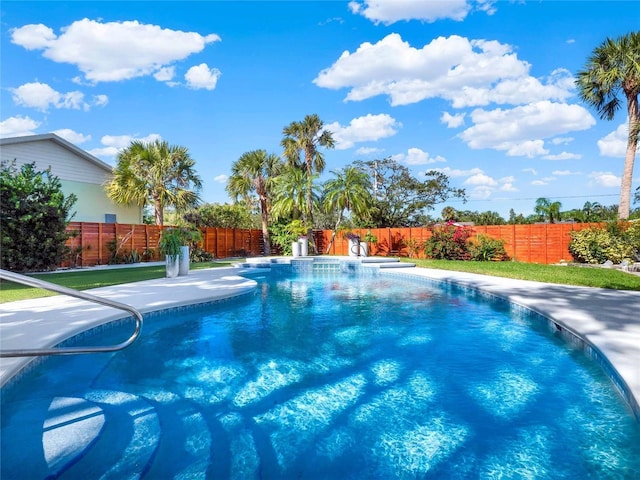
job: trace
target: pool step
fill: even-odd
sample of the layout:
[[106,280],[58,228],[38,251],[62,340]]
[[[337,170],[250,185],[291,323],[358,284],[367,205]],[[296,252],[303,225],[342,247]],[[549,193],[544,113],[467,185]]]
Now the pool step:
[[[142,397],[122,392],[101,390],[89,392],[85,397],[92,404],[98,406],[104,414],[105,422],[99,437],[92,441],[89,448],[75,456],[69,456],[65,465],[55,473],[56,478],[62,479],[91,478],[109,479],[138,478],[142,477],[148,469],[157,449],[161,434],[160,423],[154,407]],[[68,437],[60,435],[50,440],[60,444],[57,448],[64,449],[69,441]]]

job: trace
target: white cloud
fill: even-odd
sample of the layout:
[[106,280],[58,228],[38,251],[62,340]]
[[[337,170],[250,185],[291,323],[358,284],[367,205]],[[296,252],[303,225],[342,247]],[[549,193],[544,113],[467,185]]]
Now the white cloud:
[[41,123],[32,119],[29,117],[23,117],[19,115],[14,117],[10,117],[0,122],[0,137],[14,137],[31,135],[35,134],[35,130],[39,127]]
[[537,176],[537,171],[533,168],[526,168],[521,170],[523,171],[521,172],[529,173],[535,176],[536,174]]
[[440,172],[450,177],[459,177],[470,176],[478,174],[483,174],[484,172],[479,168],[473,168],[469,170],[453,169],[450,167],[444,167],[438,168],[431,169]]
[[582,158],[582,155],[573,153],[565,152],[563,152],[559,154],[547,155],[543,156],[544,159],[551,160],[569,160],[578,159]]
[[371,147],[359,147],[355,152],[356,154],[361,155],[373,155],[381,153],[385,150],[381,148]]
[[443,112],[443,113],[440,119],[441,123],[446,124],[448,128],[456,128],[464,124],[465,113],[455,114],[451,114],[447,112]]
[[599,140],[597,143],[599,149],[600,155],[604,156],[625,158],[628,138],[628,124],[623,123],[615,130]]
[[611,172],[591,172],[588,177],[592,179],[589,185],[595,185],[605,187],[614,187],[619,188],[621,184],[621,178],[617,176]]
[[499,183],[495,179],[483,173],[477,173],[466,179],[464,183],[465,185],[486,186],[495,186]]
[[458,135],[471,147],[475,149],[489,148],[504,151],[511,156],[526,156],[530,157],[547,154],[543,139],[571,131],[588,129],[595,124],[595,120],[587,110],[581,106],[547,101],[541,101],[526,105],[520,106],[509,109],[496,109],[492,110],[476,109],[470,115],[474,125]]
[[331,132],[335,142],[335,148],[339,150],[347,149],[353,147],[355,143],[370,141],[375,141],[395,135],[402,124],[387,114],[368,114],[364,116],[352,119],[348,126],[341,126],[338,122],[334,122],[325,126],[325,129]]
[[188,87],[194,89],[202,89],[211,90],[215,89],[218,80],[222,73],[217,68],[209,68],[205,62],[201,64],[190,68],[185,75]]
[[403,153],[390,156],[392,159],[398,162],[404,163],[408,165],[423,165],[444,162],[447,160],[443,157],[438,155],[434,157],[431,157],[428,152],[426,152],[418,148],[409,148],[406,154]]
[[95,96],[94,95],[92,104],[95,106],[102,106],[107,105],[108,101],[108,99],[107,95],[101,94]]
[[357,1],[353,0],[348,4],[352,13],[361,15],[370,20],[376,25],[381,23],[387,25],[400,21],[418,20],[431,23],[438,20],[447,19],[461,21],[474,9],[485,12],[489,15],[495,14],[494,0],[478,0],[474,2],[466,0],[430,1],[404,0],[369,0]]
[[509,192],[517,192],[518,190],[513,184],[512,182],[506,182],[508,183],[504,183],[500,188],[500,191]]
[[214,177],[214,181],[218,183],[225,184],[228,180],[228,175],[222,174],[221,174]]
[[58,92],[47,84],[38,82],[25,83],[19,87],[10,89],[12,93],[14,102],[18,105],[37,109],[44,112],[48,111],[50,107],[61,109],[82,109],[86,111],[93,106],[102,106],[109,102],[106,95],[95,95],[92,102],[85,102],[83,93],[79,91],[73,91],[65,93]]
[[13,43],[30,50],[42,49],[44,57],[58,63],[65,63],[74,65],[83,73],[86,80],[92,83],[124,80],[153,74],[172,64],[204,49],[207,44],[220,41],[220,36],[213,34],[204,36],[194,32],[186,32],[161,28],[156,25],[142,24],[137,21],[111,22],[104,23],[84,18],[62,28],[59,36],[50,28],[42,24],[25,26],[11,30],[11,38]]
[[556,171],[552,171],[552,175],[557,176],[564,176],[575,175],[579,175],[582,173],[580,172],[574,172],[570,170],[554,170]]
[[535,180],[530,183],[530,184],[534,186],[543,186],[548,185],[548,182],[546,182],[542,180]]
[[81,144],[91,139],[91,135],[84,135],[73,130],[69,129],[59,129],[61,130],[56,130],[51,133],[53,133],[76,145]]
[[148,135],[145,137],[140,137],[136,135],[119,135],[121,136],[106,135],[101,138],[101,143],[104,147],[88,150],[92,155],[103,158],[114,157],[123,149],[127,148],[131,143],[133,141],[139,141],[147,143],[157,140],[161,140],[162,137],[158,134],[153,133]]
[[166,67],[163,67],[157,70],[153,75],[156,80],[163,82],[170,82],[174,78],[175,74],[175,66],[170,66]]
[[392,106],[409,104],[432,98],[441,98],[451,101],[453,108],[488,105],[489,103],[522,104],[546,100],[564,101],[574,94],[573,78],[567,70],[558,69],[542,80],[529,76],[530,64],[519,59],[511,46],[494,41],[482,40],[470,40],[461,36],[439,37],[420,48],[413,47],[396,33],[391,33],[375,44],[367,42],[361,44],[353,53],[346,51],[329,67],[321,71],[313,82],[320,87],[332,89],[350,88],[345,101],[360,101],[379,95],[388,95]]
[[469,192],[470,199],[475,200],[485,200],[489,198],[493,192],[493,189],[488,186],[482,185],[474,188]]
[[551,143],[555,145],[562,145],[570,143],[575,139],[572,137],[556,137],[551,140]]

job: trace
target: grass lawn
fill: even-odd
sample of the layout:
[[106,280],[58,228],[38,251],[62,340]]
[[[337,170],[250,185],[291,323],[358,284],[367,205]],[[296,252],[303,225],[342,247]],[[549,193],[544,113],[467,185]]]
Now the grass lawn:
[[[119,268],[95,270],[80,270],[43,274],[33,276],[43,280],[77,290],[83,290],[114,285],[160,278],[165,277],[165,269],[164,265],[144,266],[129,268]],[[0,285],[0,303],[57,295],[57,293],[10,282],[2,281]],[[194,270],[207,268],[231,266],[231,262],[204,262],[202,263],[192,263],[190,268]]]
[[405,261],[409,261],[421,267],[438,269],[459,271],[510,278],[551,283],[626,290],[640,290],[640,276],[630,274],[613,269],[534,264],[514,262],[483,262],[415,259],[401,259]]

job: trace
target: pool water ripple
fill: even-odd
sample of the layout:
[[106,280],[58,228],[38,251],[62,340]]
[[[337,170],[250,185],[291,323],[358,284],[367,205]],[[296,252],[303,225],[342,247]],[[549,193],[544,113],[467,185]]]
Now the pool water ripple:
[[[156,315],[146,321],[142,339],[120,354],[50,358],[2,394],[1,478],[127,478],[308,478],[312,479],[473,478],[631,479],[640,477],[640,427],[598,364],[551,332],[537,316],[468,294],[455,295],[425,283],[386,277],[329,274],[308,274],[263,276],[254,295],[212,305]],[[118,337],[122,325],[99,335]]]

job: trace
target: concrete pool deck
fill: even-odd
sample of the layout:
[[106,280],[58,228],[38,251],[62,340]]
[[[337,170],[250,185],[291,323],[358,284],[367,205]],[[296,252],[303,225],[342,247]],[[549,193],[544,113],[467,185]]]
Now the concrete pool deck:
[[[638,407],[640,400],[640,291],[624,291],[541,283],[458,272],[418,268],[385,269],[385,275],[413,276],[480,290],[533,310],[549,318],[555,323],[586,341],[604,355],[626,385],[636,418],[640,418]],[[83,331],[122,317],[122,311],[61,295],[0,304],[0,347],[4,350],[10,349],[51,347]],[[253,280],[240,276],[245,271],[234,266],[201,270],[192,270],[188,276],[169,279],[165,278],[90,290],[90,293],[131,305],[143,313],[195,303],[209,302],[250,292],[256,286]],[[0,387],[10,379],[30,362],[33,358],[1,358],[0,363]]]

